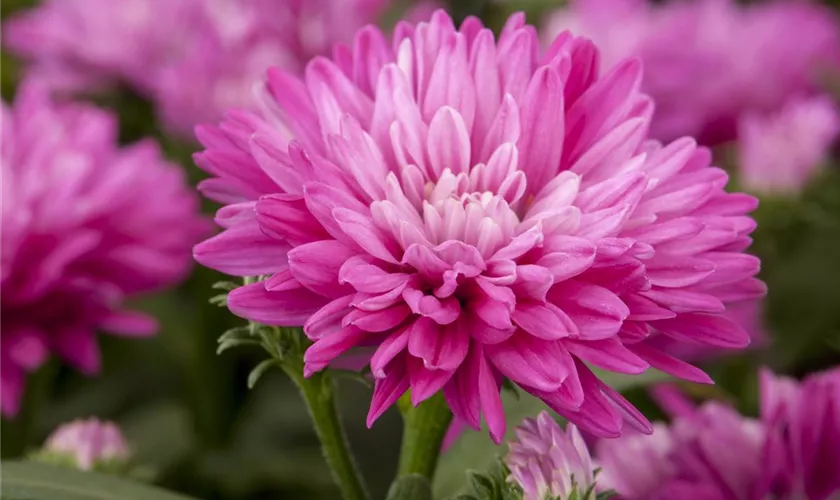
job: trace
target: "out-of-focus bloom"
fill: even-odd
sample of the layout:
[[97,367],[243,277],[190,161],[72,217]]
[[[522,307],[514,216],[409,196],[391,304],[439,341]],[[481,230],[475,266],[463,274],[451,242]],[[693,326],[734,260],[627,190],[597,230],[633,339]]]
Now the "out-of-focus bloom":
[[764,193],[796,193],[815,175],[828,153],[832,143],[840,131],[840,115],[835,105],[828,97],[819,96],[811,98],[790,100],[780,111],[769,115],[754,113],[744,114],[739,123],[739,168],[740,178],[745,188]]
[[55,89],[73,91],[86,91],[121,80],[146,93],[153,92],[158,69],[181,57],[183,41],[188,31],[184,29],[196,21],[196,7],[201,3],[192,0],[48,0],[33,9],[23,11],[3,23],[3,43],[5,48],[31,62],[27,70],[28,75]]
[[174,63],[165,67],[158,78],[156,98],[165,121],[177,130],[190,134],[195,125],[219,120],[225,108],[257,108],[252,89],[264,76],[267,68],[276,66],[297,74],[302,72],[305,65],[313,56],[329,54],[335,43],[350,41],[356,30],[367,24],[376,22],[390,4],[390,0],[197,0],[201,6],[199,18],[189,29],[183,43],[183,56]]
[[15,415],[23,389],[26,373],[38,368],[53,352],[87,375],[99,371],[100,361],[94,333],[99,329],[122,335],[143,336],[154,333],[155,320],[140,313],[120,309],[124,297],[179,282],[190,268],[190,247],[206,233],[207,223],[198,215],[198,201],[185,182],[182,170],[165,161],[155,143],[146,141],[120,149],[117,144],[117,123],[113,116],[92,106],[53,102],[41,86],[25,81],[11,107],[3,104],[2,115],[2,347],[1,351],[2,414]]
[[91,418],[87,420],[77,420],[60,426],[49,436],[40,454],[46,459],[63,463],[68,463],[79,469],[88,471],[100,468],[108,468],[114,465],[125,464],[130,458],[129,448],[118,426],[112,422],[102,421],[95,418]]
[[619,443],[614,446],[610,445],[611,440],[599,440],[596,445],[597,461],[599,467],[598,482],[598,489],[621,492],[623,499],[656,499],[655,494],[660,487],[663,480],[672,476],[676,468],[670,461],[670,455],[674,449],[670,429],[664,424],[657,422],[653,425],[653,433],[650,435],[628,432],[619,437]]
[[[375,23],[391,4],[391,0],[48,0],[42,6],[14,17],[4,25],[4,44],[15,53],[31,61],[30,72],[56,87],[68,90],[88,90],[93,85],[123,81],[153,100],[167,125],[175,131],[190,137],[196,124],[220,120],[223,110],[232,107],[256,108],[252,88],[270,66],[278,66],[298,74],[313,56],[330,53],[335,43],[349,41],[357,29],[369,23]],[[344,56],[353,57],[344,46],[336,49]]]
[[[645,66],[643,89],[655,100],[657,109],[651,131],[653,136],[663,140],[690,134],[707,144],[731,140],[736,136],[738,118],[745,112],[769,112],[779,109],[793,95],[803,95],[814,91],[821,73],[828,68],[840,69],[840,28],[831,10],[812,2],[780,0],[744,6],[732,0],[698,0],[654,6],[643,0],[576,0],[569,8],[560,10],[548,19],[545,32],[549,39],[563,30],[571,29],[575,34],[592,38],[602,51],[602,67],[609,68],[630,54],[641,57]],[[789,43],[788,33],[797,33],[796,43]]]
[[547,412],[541,412],[536,419],[527,419],[515,430],[518,440],[509,443],[509,451],[504,461],[511,473],[509,480],[521,487],[524,493],[523,500],[541,500],[548,498],[568,499],[575,491],[581,500],[588,498],[582,495],[589,491],[595,481],[592,461],[587,447],[579,431],[573,424],[568,424],[565,432]]
[[743,347],[750,337],[724,314],[726,303],[762,296],[765,286],[754,278],[760,262],[743,252],[755,223],[747,214],[757,203],[751,196],[725,193],[726,173],[709,165],[710,153],[686,138],[664,146],[645,139],[653,103],[639,91],[641,67],[637,60],[627,60],[598,78],[596,48],[587,40],[563,34],[542,54],[534,28],[518,14],[509,20],[498,41],[473,17],[458,30],[442,10],[427,23],[398,25],[392,45],[373,27],[358,32],[352,50],[310,62],[302,80],[280,69],[269,70],[263,116],[233,110],[219,127],[200,128],[199,138],[206,148],[195,160],[213,176],[199,187],[208,197],[225,204],[216,217],[226,231],[196,247],[195,256],[202,264],[238,276],[270,275],[269,279],[231,291],[227,303],[234,313],[260,323],[302,327],[314,344],[306,351],[306,375],[321,370],[355,346],[376,347],[369,362],[376,384],[368,420],[369,425],[410,387],[414,405],[442,390],[455,416],[476,429],[483,414],[496,441],[506,432],[499,383],[505,376],[581,427],[601,436],[618,436],[625,420],[647,432],[648,421],[615,391],[598,379],[585,363],[620,373],[637,374],[652,366],[688,380],[709,382],[704,372],[662,352],[651,343],[659,335],[712,346]]
[[828,372],[812,375],[800,383],[763,371],[761,378],[762,413],[760,419],[746,418],[729,407],[710,401],[698,408],[684,411],[685,403],[671,404],[669,408],[681,408],[670,428],[657,423],[653,436],[626,435],[616,440],[600,440],[596,447],[598,463],[603,467],[598,486],[615,489],[626,500],[662,500],[678,498],[709,500],[763,500],[770,498],[785,500],[827,500],[840,491],[840,367]]
[[816,500],[826,500],[840,493],[840,367],[810,376],[800,383],[785,377],[777,377],[765,369],[761,374],[761,416],[768,428],[769,440],[766,447],[766,469],[773,473],[767,480],[770,491],[781,498]]

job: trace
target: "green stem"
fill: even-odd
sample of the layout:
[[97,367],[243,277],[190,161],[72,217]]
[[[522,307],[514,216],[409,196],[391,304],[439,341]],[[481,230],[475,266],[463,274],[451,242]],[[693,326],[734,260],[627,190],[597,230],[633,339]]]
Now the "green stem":
[[289,363],[284,363],[283,368],[300,389],[306,403],[317,434],[322,446],[322,451],[345,500],[366,500],[370,498],[351,452],[341,424],[335,400],[333,381],[327,372],[320,372],[307,379],[302,376],[302,367],[298,366],[299,370],[291,367]]
[[400,400],[400,406],[403,411],[404,425],[403,437],[399,463],[399,475],[419,474],[431,481],[435,471],[440,453],[442,443],[447,431],[452,415],[441,392],[416,407],[411,407],[407,399],[408,394]]

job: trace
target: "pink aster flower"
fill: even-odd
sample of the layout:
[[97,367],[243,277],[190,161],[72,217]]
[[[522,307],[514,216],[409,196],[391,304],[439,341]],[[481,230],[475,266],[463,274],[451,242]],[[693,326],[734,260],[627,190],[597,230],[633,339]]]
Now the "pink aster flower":
[[509,443],[509,451],[504,461],[511,473],[509,480],[523,489],[523,500],[542,500],[548,498],[567,499],[577,491],[577,498],[584,499],[583,495],[595,482],[593,464],[587,447],[579,431],[573,424],[568,424],[565,432],[547,412],[541,412],[536,419],[526,419],[516,430],[517,440]]
[[[547,20],[545,32],[549,39],[565,29],[592,38],[602,51],[602,67],[609,68],[630,55],[639,56],[645,63],[645,77],[642,88],[656,101],[657,110],[651,131],[654,138],[669,139],[690,134],[709,144],[735,139],[739,117],[745,112],[771,112],[782,107],[791,95],[809,94],[815,90],[822,72],[840,69],[840,26],[832,11],[814,2],[781,0],[744,6],[732,0],[696,0],[653,6],[642,0],[576,0],[570,7],[559,10]],[[790,43],[788,33],[797,33],[796,43]]]
[[753,113],[743,115],[739,124],[739,168],[740,178],[744,186],[752,190],[768,193],[796,193],[815,176],[828,154],[831,145],[840,132],[840,113],[834,103],[826,95],[805,99],[793,99],[777,112],[769,116]]
[[695,409],[683,398],[672,394],[668,409],[678,409],[671,427],[656,423],[653,436],[626,435],[616,440],[600,440],[596,447],[598,463],[603,467],[598,486],[615,489],[624,500],[662,500],[680,498],[707,500],[764,500],[768,498],[783,500],[827,500],[840,492],[840,390],[840,369],[836,368],[827,372],[809,376],[801,384],[783,377],[777,378],[768,371],[762,372],[761,381],[762,410],[760,419],[744,417],[728,406],[711,401]]
[[122,80],[147,93],[154,89],[156,71],[180,55],[182,39],[185,35],[184,27],[195,21],[196,0],[47,0],[38,7],[18,13],[3,24],[3,44],[6,49],[31,62],[26,72],[55,89],[74,91],[86,91]]
[[153,333],[156,327],[153,318],[120,308],[124,297],[178,283],[190,268],[190,246],[207,232],[206,222],[198,215],[198,199],[190,192],[180,168],[165,161],[154,142],[145,141],[120,149],[117,144],[117,122],[112,115],[88,105],[52,102],[44,88],[24,81],[13,104],[2,108],[2,296],[2,341],[0,373],[3,415],[16,414],[27,373],[38,368],[53,352],[84,373],[95,374],[101,366],[94,333],[99,329],[126,336],[144,336]]
[[224,110],[231,107],[256,108],[251,89],[270,66],[278,66],[295,73],[301,72],[306,62],[315,56],[329,53],[335,43],[349,41],[356,30],[367,24],[376,22],[392,4],[390,0],[50,0],[42,6],[14,17],[4,25],[4,44],[15,53],[32,62],[29,71],[55,87],[77,91],[119,80],[132,86],[155,103],[163,120],[174,131],[191,137],[194,125],[219,120]]
[[398,25],[391,44],[372,26],[357,33],[352,49],[310,61],[302,79],[276,68],[268,71],[262,115],[233,110],[221,125],[197,130],[206,150],[195,156],[198,164],[214,176],[199,187],[209,197],[225,204],[216,217],[225,231],[195,248],[200,263],[233,275],[267,276],[267,280],[236,289],[228,297],[228,306],[237,315],[270,325],[302,326],[314,344],[305,352],[306,375],[321,370],[355,347],[373,350],[369,365],[376,381],[368,425],[409,389],[415,405],[442,390],[455,416],[477,429],[482,415],[497,442],[504,436],[505,423],[499,388],[506,377],[582,428],[602,436],[618,436],[624,419],[643,431],[650,431],[646,419],[586,366],[637,375],[652,366],[685,379],[710,382],[702,371],[660,351],[651,341],[663,335],[686,342],[742,348],[750,340],[744,330],[723,315],[726,303],[762,296],[765,286],[754,278],[760,261],[743,252],[755,223],[746,215],[756,204],[754,197],[725,193],[726,172],[709,165],[710,153],[687,138],[665,145],[646,139],[653,103],[640,91],[641,65],[630,59],[599,77],[596,47],[565,32],[543,53],[534,29],[519,14],[510,19],[498,40],[473,17],[457,29],[441,10],[428,23]]
[[92,418],[87,420],[77,420],[60,426],[49,436],[44,446],[43,452],[56,458],[67,457],[75,467],[87,471],[95,469],[98,465],[103,464],[126,462],[130,457],[129,447],[118,426],[113,423]]

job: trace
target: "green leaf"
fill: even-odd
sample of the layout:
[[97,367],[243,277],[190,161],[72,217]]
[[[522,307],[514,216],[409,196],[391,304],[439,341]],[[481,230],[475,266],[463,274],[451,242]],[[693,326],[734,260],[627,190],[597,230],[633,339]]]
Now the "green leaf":
[[93,472],[84,472],[69,468],[32,462],[4,461],[2,465],[2,486],[0,486],[0,497],[5,500],[188,500],[188,497],[121,478]]
[[467,472],[469,483],[473,491],[478,498],[484,500],[492,500],[496,498],[497,489],[492,479],[488,476],[479,472],[471,470]]
[[263,361],[252,370],[248,376],[247,385],[249,389],[253,389],[253,388],[265,372],[270,368],[277,365],[277,361],[274,359],[269,359]]
[[[435,498],[447,498],[462,492],[465,484],[466,470],[488,470],[493,466],[497,456],[505,454],[505,448],[494,444],[485,428],[478,432],[467,430],[455,444],[440,459],[433,487]],[[541,410],[548,410],[544,403],[529,394],[522,392],[516,396],[510,391],[502,391],[502,397],[506,415],[507,427],[506,441],[514,437],[514,429],[524,418],[536,416]],[[619,391],[669,380],[669,376],[661,372],[650,369],[640,375],[631,376],[621,375],[592,368],[596,375],[610,386]]]

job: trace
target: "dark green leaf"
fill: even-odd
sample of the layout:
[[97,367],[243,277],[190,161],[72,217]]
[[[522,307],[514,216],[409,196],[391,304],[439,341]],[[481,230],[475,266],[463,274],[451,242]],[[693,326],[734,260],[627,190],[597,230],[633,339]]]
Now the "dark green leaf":
[[188,497],[138,483],[119,477],[90,472],[83,472],[70,468],[33,462],[2,462],[2,487],[0,487],[0,496],[5,500],[187,500]]
[[492,478],[479,472],[471,470],[467,472],[468,480],[474,494],[481,500],[493,500],[496,498],[497,488]]

